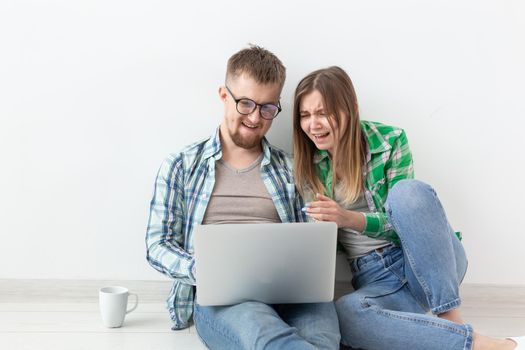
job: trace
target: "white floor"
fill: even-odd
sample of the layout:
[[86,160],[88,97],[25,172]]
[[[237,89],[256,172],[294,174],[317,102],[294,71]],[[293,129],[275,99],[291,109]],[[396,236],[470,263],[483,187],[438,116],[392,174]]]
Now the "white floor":
[[[0,280],[0,349],[10,350],[29,349],[98,349],[125,350],[144,349],[206,349],[199,340],[193,328],[175,332],[170,330],[171,323],[164,305],[164,300],[170,288],[170,282],[132,281],[117,281],[25,280]],[[508,336],[525,334],[525,286],[464,285],[462,289],[464,318],[479,332],[494,336]],[[105,328],[101,323],[98,308],[98,288],[109,285],[122,285],[139,294],[140,301],[137,309],[126,317],[123,327],[116,329]],[[335,294],[340,294],[343,287],[339,285]]]

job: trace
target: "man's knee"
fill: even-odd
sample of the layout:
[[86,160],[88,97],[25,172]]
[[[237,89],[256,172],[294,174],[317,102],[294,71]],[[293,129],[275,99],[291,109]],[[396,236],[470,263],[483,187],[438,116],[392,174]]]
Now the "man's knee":
[[336,301],[335,305],[339,320],[341,335],[341,342],[345,345],[354,347],[358,345],[355,340],[366,331],[367,326],[362,321],[363,319],[362,314],[367,306],[364,301],[363,296],[356,292],[353,292],[342,297]]

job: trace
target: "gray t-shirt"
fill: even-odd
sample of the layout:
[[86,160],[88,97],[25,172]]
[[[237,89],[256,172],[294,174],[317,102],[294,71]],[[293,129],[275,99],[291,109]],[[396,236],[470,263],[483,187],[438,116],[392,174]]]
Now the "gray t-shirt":
[[[382,239],[374,239],[353,230],[345,228],[340,228],[338,231],[338,241],[342,244],[345,249],[346,255],[349,260],[363,256],[374,250],[390,245],[390,242]],[[345,209],[365,213],[370,212],[367,202],[363,194],[359,197],[357,201],[349,205],[343,205],[343,197],[341,185],[336,185],[335,190],[335,199],[338,204]]]
[[203,224],[277,223],[281,221],[272,199],[261,177],[260,166],[262,160],[262,156],[248,167],[240,170],[233,168],[221,159],[216,162],[215,171],[215,183],[213,191],[203,219]]

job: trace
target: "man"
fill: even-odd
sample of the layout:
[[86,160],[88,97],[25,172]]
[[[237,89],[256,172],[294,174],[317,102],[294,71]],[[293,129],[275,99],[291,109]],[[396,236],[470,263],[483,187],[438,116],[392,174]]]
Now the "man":
[[148,262],[156,269],[175,280],[167,304],[176,329],[187,328],[193,315],[197,331],[207,346],[213,349],[254,349],[259,348],[292,349],[338,349],[340,337],[337,317],[333,303],[270,305],[257,302],[247,302],[231,306],[209,307],[194,305],[195,283],[195,265],[192,234],[195,224],[286,222],[305,221],[299,197],[295,193],[291,161],[284,152],[270,145],[264,137],[281,108],[279,100],[285,78],[285,68],[277,57],[263,48],[252,46],[233,55],[228,61],[225,85],[219,88],[219,96],[224,105],[224,118],[215,134],[206,140],[198,142],[167,158],[162,165],[157,176],[146,237]]

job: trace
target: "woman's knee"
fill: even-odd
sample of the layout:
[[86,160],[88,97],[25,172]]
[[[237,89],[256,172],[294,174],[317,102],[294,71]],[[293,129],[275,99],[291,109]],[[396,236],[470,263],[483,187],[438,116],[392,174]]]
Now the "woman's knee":
[[385,207],[390,214],[401,212],[401,215],[405,215],[408,213],[414,213],[426,206],[429,200],[434,200],[436,196],[434,189],[429,185],[422,181],[411,179],[406,179],[398,182],[389,190],[387,199],[385,205]]

